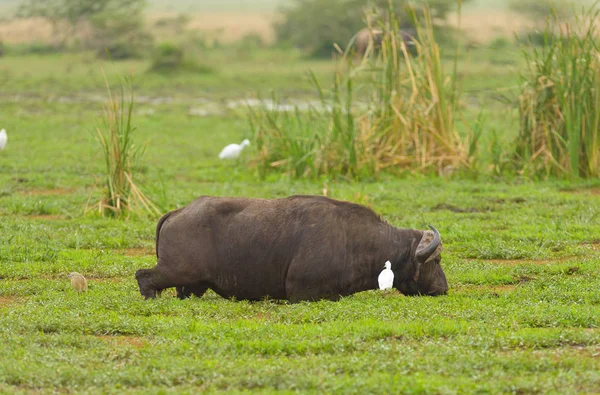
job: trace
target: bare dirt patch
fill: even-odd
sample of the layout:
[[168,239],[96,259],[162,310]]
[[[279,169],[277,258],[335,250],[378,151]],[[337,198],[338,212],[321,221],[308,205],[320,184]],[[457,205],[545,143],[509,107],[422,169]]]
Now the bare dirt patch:
[[88,277],[86,276],[89,284],[90,282],[93,286],[93,283],[97,282],[101,283],[106,282],[120,282],[124,281],[124,279],[120,277]]
[[38,220],[53,221],[58,220],[65,219],[65,217],[61,215],[55,215],[46,214],[42,215],[31,215],[25,216],[25,218],[33,220]]
[[151,256],[155,255],[155,249],[152,247],[137,247],[135,248],[129,248],[122,251],[123,255],[128,256],[138,257],[141,256]]
[[515,290],[516,286],[517,285],[499,285],[497,286],[493,286],[489,287],[491,291],[498,292],[507,292]]
[[131,336],[119,336],[103,335],[99,335],[95,336],[105,341],[113,343],[120,345],[132,346],[136,348],[142,348],[147,346],[147,342],[144,338]]
[[464,293],[481,292],[498,295],[501,294],[505,294],[511,292],[515,290],[517,286],[513,284],[508,285],[466,285],[458,287],[456,291],[460,293]]
[[21,193],[26,195],[35,196],[47,196],[66,195],[72,193],[72,189],[66,188],[54,188],[52,189],[41,189],[22,191]]
[[15,302],[17,298],[13,296],[0,296],[0,308],[9,306],[10,305]]
[[[532,355],[546,358],[550,358],[555,362],[560,362],[565,360],[565,358],[572,357],[579,357],[596,358],[600,357],[600,346],[591,346],[572,344],[563,344],[553,347],[547,347],[542,349],[530,351]],[[497,352],[501,355],[505,355],[508,357],[514,355],[514,350],[508,351],[504,350]],[[583,331],[588,331],[588,328]]]
[[570,193],[577,194],[588,194],[598,196],[600,196],[600,187],[594,187],[592,188],[578,188],[570,189],[566,188],[564,189],[560,189],[560,192]]
[[567,261],[576,257],[573,256],[568,256],[556,259],[538,260],[517,259],[513,260],[507,259],[508,260],[500,259],[495,259],[483,260],[483,261],[495,264],[506,266],[515,266],[527,264],[540,265],[544,265],[560,263]]
[[471,207],[465,208],[461,208],[453,205],[451,204],[441,203],[431,208],[435,211],[446,210],[457,213],[477,213],[490,211],[490,209],[486,208],[475,208]]
[[520,283],[524,283],[532,281],[535,279],[534,277],[526,275],[518,275],[513,277]]
[[553,261],[549,260],[518,260],[520,259],[512,260],[495,259],[492,259],[488,260],[484,260],[487,262],[500,265],[509,266],[515,266],[524,264],[528,264],[543,265],[553,263]]

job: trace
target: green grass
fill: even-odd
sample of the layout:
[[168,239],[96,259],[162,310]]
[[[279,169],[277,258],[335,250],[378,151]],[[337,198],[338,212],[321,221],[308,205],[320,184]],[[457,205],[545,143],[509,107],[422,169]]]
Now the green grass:
[[[137,143],[149,142],[140,174],[151,198],[160,198],[168,209],[181,207],[200,195],[279,197],[302,193],[320,194],[326,184],[329,196],[368,204],[395,226],[424,229],[430,223],[440,230],[444,243],[442,263],[450,285],[449,296],[434,298],[365,292],[334,302],[289,304],[271,301],[253,303],[227,301],[210,292],[201,299],[178,301],[171,290],[155,301],[142,301],[133,274],[139,268],[152,267],[156,219],[136,215],[126,222],[82,214],[89,195],[99,199],[92,174],[99,174],[104,164],[94,136],[101,109],[94,95],[104,93],[99,63],[85,63],[86,55],[5,57],[0,65],[0,113],[10,141],[0,156],[0,393],[66,392],[93,393],[303,392],[309,393],[592,393],[600,391],[600,182],[596,179],[585,182],[442,178],[411,177],[402,179],[383,174],[379,182],[292,181],[274,174],[262,182],[242,163],[221,163],[216,157],[223,146],[250,136],[250,127],[240,111],[225,111],[221,116],[190,116],[190,108],[204,105],[200,98],[219,104],[251,94],[255,88],[279,90],[289,96],[314,94],[297,75],[312,65],[323,75],[331,68],[331,63],[303,61],[283,52],[259,53],[256,58],[235,63],[227,55],[218,51],[212,59],[220,70],[213,75],[178,74],[170,80],[142,73],[148,62],[123,62],[106,69],[109,80],[134,68],[137,106],[134,110]],[[464,79],[467,122],[474,120],[483,104],[487,116],[486,139],[491,128],[506,136],[516,135],[515,107],[495,101],[497,87],[508,87],[517,79],[510,66],[494,64],[491,57],[501,55],[482,49],[474,53]],[[70,289],[68,272],[82,272],[89,280],[89,293],[80,296]],[[291,60],[283,66],[273,60],[277,55]],[[147,99],[168,96],[173,100],[161,103]],[[80,101],[66,102],[59,97],[83,97]]]

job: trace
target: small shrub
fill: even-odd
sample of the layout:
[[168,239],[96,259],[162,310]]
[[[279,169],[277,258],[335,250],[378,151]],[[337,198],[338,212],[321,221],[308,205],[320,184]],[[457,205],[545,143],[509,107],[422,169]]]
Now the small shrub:
[[110,15],[102,14],[91,19],[92,32],[92,36],[87,45],[97,53],[98,57],[116,60],[142,58],[151,50],[153,43],[153,37],[145,31],[143,19],[139,16],[123,15]]
[[185,52],[183,48],[174,44],[168,43],[161,43],[156,49],[150,69],[151,72],[164,73],[170,73],[183,71],[201,73],[207,73],[214,72],[212,68],[208,66],[199,64],[192,60],[185,57]]
[[509,41],[506,37],[497,37],[495,38],[489,42],[488,47],[491,49],[496,50],[500,50],[505,49],[509,47],[511,43]]
[[[548,36],[542,47],[523,51],[530,69],[522,75],[522,89],[519,98],[520,126],[519,135],[515,143],[517,157],[523,172],[539,177],[557,176],[594,177],[600,176],[600,52],[596,40],[597,35],[595,23],[599,15],[598,11],[591,9],[578,16],[573,23],[561,24],[557,15],[548,20],[545,32]],[[557,25],[560,29],[561,39],[549,39]]]
[[183,66],[184,58],[184,51],[182,48],[170,43],[163,43],[158,46],[155,52],[155,55],[153,59],[152,68],[155,71],[172,70],[180,68]]
[[238,40],[237,45],[242,48],[249,49],[255,49],[264,48],[266,44],[262,36],[257,33],[248,33]]
[[98,50],[97,53],[98,57],[103,58],[115,60],[120,60],[140,58],[143,57],[144,53],[142,49],[135,42],[131,42],[126,40],[121,40],[113,42],[107,44]]

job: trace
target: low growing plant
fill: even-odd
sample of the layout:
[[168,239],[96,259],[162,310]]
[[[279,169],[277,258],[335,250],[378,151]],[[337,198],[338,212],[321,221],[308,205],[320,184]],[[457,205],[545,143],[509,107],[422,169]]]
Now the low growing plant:
[[209,73],[214,71],[211,67],[200,64],[186,56],[184,47],[170,43],[161,43],[155,50],[150,68],[150,72],[163,73],[167,74],[169,73],[185,71],[190,72],[205,73]]

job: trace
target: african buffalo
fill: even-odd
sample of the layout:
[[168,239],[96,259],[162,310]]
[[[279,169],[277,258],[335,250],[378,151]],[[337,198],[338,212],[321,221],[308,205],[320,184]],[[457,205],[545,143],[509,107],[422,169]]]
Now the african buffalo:
[[202,196],[185,207],[166,214],[159,220],[156,231],[156,250],[158,262],[155,268],[138,270],[135,274],[142,297],[153,298],[164,289],[175,286],[180,299],[194,294],[200,298],[209,287],[223,297],[258,301],[263,298],[286,299],[292,302],[323,299],[336,300],[343,296],[366,290],[378,289],[378,275],[384,268],[384,263],[389,260],[395,276],[394,287],[406,295],[439,295],[447,293],[448,285],[440,264],[442,243],[437,230],[427,231],[396,228],[385,222],[373,210],[360,205],[319,196],[294,196],[277,199],[228,198]]
[[[374,50],[378,50],[381,46],[383,38],[384,32],[381,28],[363,28],[356,34],[354,44],[355,42],[356,54],[359,56],[364,56],[370,44]],[[414,56],[417,55],[416,42],[415,36],[417,34],[414,28],[406,28],[398,31],[398,38],[404,42],[407,48],[408,53]]]

